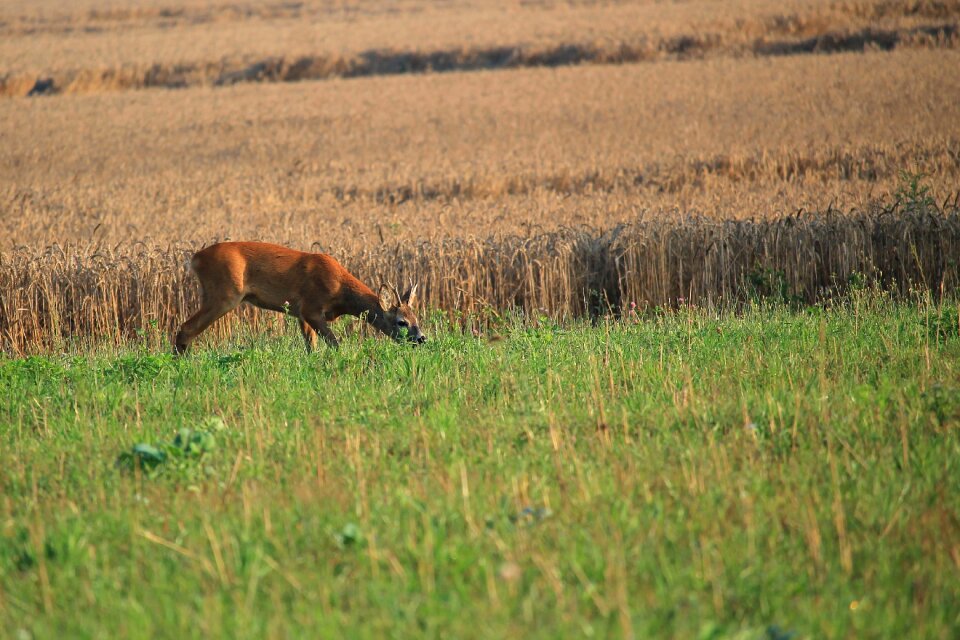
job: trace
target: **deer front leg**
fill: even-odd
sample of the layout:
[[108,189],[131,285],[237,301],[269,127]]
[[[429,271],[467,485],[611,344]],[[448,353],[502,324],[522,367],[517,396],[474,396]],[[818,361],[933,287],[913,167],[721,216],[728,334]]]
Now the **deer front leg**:
[[323,338],[330,347],[335,348],[339,347],[339,342],[332,330],[331,330],[322,313],[314,312],[304,316],[310,327]]

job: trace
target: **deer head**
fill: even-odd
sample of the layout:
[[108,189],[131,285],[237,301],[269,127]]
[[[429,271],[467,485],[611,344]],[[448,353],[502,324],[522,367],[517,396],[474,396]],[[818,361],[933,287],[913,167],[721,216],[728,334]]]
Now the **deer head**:
[[418,320],[412,308],[415,302],[418,285],[414,284],[402,296],[394,286],[381,285],[379,293],[380,303],[384,312],[382,330],[396,341],[406,340],[418,344],[426,342],[427,338],[420,330]]

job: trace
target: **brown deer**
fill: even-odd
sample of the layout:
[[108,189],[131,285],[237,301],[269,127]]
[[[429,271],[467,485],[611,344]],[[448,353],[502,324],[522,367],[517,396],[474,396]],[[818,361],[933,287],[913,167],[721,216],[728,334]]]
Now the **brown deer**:
[[289,313],[297,317],[308,352],[313,349],[316,333],[320,334],[330,346],[337,347],[338,341],[328,324],[344,314],[361,317],[381,332],[398,341],[425,342],[412,307],[416,297],[416,284],[402,295],[394,288],[381,285],[379,296],[361,282],[332,257],[321,253],[309,253],[271,244],[256,242],[224,242],[209,246],[195,253],[189,265],[201,284],[201,308],[182,325],[174,340],[174,352],[181,355],[188,350],[192,341],[215,321],[244,302],[266,309]]

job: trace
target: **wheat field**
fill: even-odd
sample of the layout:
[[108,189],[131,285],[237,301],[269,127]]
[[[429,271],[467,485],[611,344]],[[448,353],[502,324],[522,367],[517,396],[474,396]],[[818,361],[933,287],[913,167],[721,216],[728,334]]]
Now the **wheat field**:
[[38,2],[8,1],[1,32],[0,58],[5,60],[1,93],[21,95],[32,90],[40,79],[43,92],[94,92],[148,86],[174,87],[399,73],[421,70],[624,62],[728,56],[769,55],[898,47],[953,48],[957,45],[957,0],[848,0],[826,3],[813,0],[700,0],[692,2],[572,2],[386,1],[238,2],[233,1],[125,2],[43,0]]
[[[617,2],[613,3],[345,2],[261,3],[191,2],[50,2],[6,2],[0,14],[0,141],[0,344],[16,353],[77,336],[127,336],[151,321],[170,331],[196,301],[195,285],[182,267],[189,252],[219,239],[258,239],[329,252],[371,281],[420,280],[426,304],[456,312],[512,308],[564,317],[616,310],[627,301],[649,306],[741,300],[754,293],[757,274],[772,273],[793,298],[814,301],[859,273],[876,273],[903,292],[917,285],[936,290],[956,282],[954,235],[924,231],[953,229],[960,173],[960,60],[955,38],[960,2]],[[863,228],[885,228],[903,210],[908,239],[865,238]],[[719,230],[730,248],[721,263],[709,264],[699,243]],[[797,219],[816,241],[808,251],[779,240]],[[937,246],[909,244],[917,234],[939,238]],[[903,205],[911,175],[915,180],[912,201]],[[882,246],[898,245],[900,252],[881,258]],[[846,218],[850,228],[829,233]]]

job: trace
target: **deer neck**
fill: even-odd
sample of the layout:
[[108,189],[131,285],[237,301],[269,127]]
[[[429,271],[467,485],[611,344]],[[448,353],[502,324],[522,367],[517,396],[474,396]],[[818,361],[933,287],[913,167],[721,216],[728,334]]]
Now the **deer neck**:
[[389,335],[387,319],[378,295],[358,281],[347,289],[345,297],[345,313],[359,317],[365,318],[368,323],[383,333]]

